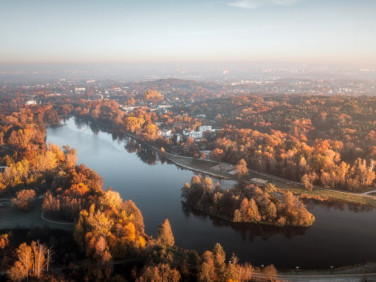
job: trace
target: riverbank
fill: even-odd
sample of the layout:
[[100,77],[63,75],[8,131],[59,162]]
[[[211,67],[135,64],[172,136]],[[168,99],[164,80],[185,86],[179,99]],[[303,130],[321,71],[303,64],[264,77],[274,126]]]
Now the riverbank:
[[[260,178],[266,180],[270,183],[274,184],[278,189],[290,191],[296,195],[308,198],[314,198],[321,197],[321,201],[336,201],[340,202],[364,205],[368,205],[376,207],[376,197],[368,194],[360,194],[324,188],[316,185],[312,191],[306,190],[304,186],[300,183],[281,178],[252,170],[250,170],[246,176],[240,179],[249,184],[253,183],[252,178]],[[231,180],[239,181],[238,177],[225,171],[219,172],[212,169],[217,163],[211,161],[192,158],[175,155],[168,153],[162,154],[159,149],[153,148],[176,165],[201,173],[220,178]],[[226,166],[231,164],[222,163]]]
[[252,222],[242,221],[235,221],[231,218],[225,215],[220,213],[216,213],[202,209],[192,206],[189,205],[190,208],[199,212],[206,214],[210,216],[236,224],[238,223],[243,224],[241,223],[251,224],[255,224],[259,225],[270,226],[280,228],[287,227],[291,227],[306,228],[312,226],[314,222],[314,220],[308,224],[304,225],[292,225],[286,224],[288,225],[281,225],[277,223],[279,222],[273,222],[273,223],[265,221]]
[[369,193],[355,193],[326,188],[315,185],[312,191],[307,191],[302,183],[283,178],[251,169],[248,171],[247,175],[240,179],[230,171],[214,169],[214,167],[222,166],[225,167],[235,167],[231,164],[222,162],[220,163],[209,160],[178,155],[167,152],[163,152],[159,149],[148,142],[144,141],[137,135],[127,131],[121,131],[127,136],[133,139],[156,152],[163,157],[180,167],[186,169],[199,173],[218,178],[227,180],[242,181],[249,184],[256,184],[251,180],[254,178],[260,178],[276,186],[278,189],[290,191],[295,194],[303,198],[315,198],[320,197],[321,201],[325,201],[354,204],[359,205],[366,205],[376,207],[376,195]]
[[[366,262],[368,263],[341,267],[329,266],[327,270],[308,270],[302,269],[298,266],[294,270],[288,271],[278,272],[275,278],[279,281],[353,281],[376,281],[376,262]],[[253,277],[261,278],[266,276],[264,274],[256,270]]]
[[[199,252],[212,248],[216,242],[220,243],[228,254],[236,253],[241,261],[252,261],[254,265],[274,263],[279,270],[293,270],[298,264],[303,270],[314,269],[328,269],[330,265],[338,266],[351,265],[374,260],[375,241],[371,239],[376,232],[374,221],[376,210],[354,210],[352,205],[337,206],[309,203],[309,208],[316,217],[315,223],[309,228],[279,228],[275,227],[249,224],[236,224],[215,218],[203,213],[190,212],[182,207],[180,187],[191,179],[194,174],[190,170],[182,169],[165,161],[159,162],[155,152],[146,147],[136,153],[134,149],[138,146],[126,146],[130,150],[125,150],[126,143],[117,139],[115,135],[104,132],[91,131],[89,127],[77,126],[72,119],[67,126],[52,130],[48,130],[47,140],[58,145],[69,145],[77,150],[78,160],[102,175],[106,186],[111,186],[124,197],[133,200],[139,207],[143,214],[148,234],[156,234],[158,225],[167,217],[170,221],[176,242],[185,248],[197,250]],[[233,181],[223,181],[224,186]],[[209,162],[208,168],[213,164]]]

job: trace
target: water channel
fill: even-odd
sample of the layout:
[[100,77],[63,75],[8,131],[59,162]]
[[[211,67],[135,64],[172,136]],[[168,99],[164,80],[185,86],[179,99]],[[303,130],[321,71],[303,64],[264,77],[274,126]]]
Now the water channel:
[[[170,220],[177,245],[202,252],[207,249],[212,249],[215,243],[220,242],[229,257],[233,252],[243,261],[248,261],[255,265],[275,264],[279,268],[294,268],[298,266],[302,269],[328,269],[331,265],[335,267],[376,261],[376,211],[347,205],[333,206],[309,203],[308,208],[316,216],[316,222],[309,228],[279,228],[249,224],[233,224],[186,209],[182,204],[181,189],[185,182],[189,182],[194,173],[188,170],[183,170],[174,165],[160,160],[150,151],[142,150],[133,142],[96,129],[92,130],[88,125],[76,122],[73,117],[60,127],[47,129],[47,141],[60,145],[69,145],[77,150],[78,163],[83,163],[98,172],[104,181],[104,187],[110,186],[120,193],[123,199],[132,199],[143,213],[147,234],[155,235],[159,224],[166,218]],[[222,181],[222,187],[231,186],[232,182]]]

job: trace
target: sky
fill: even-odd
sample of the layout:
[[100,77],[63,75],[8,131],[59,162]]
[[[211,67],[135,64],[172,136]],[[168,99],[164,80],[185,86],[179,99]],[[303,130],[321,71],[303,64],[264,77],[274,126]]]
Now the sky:
[[197,0],[10,0],[0,0],[0,64],[39,63],[118,63],[125,62],[139,63],[172,62],[272,62],[376,64],[376,0]]

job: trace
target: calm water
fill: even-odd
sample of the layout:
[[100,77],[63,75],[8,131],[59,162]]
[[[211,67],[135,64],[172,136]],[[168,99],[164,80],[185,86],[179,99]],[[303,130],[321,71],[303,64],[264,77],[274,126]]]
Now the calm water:
[[[308,229],[282,228],[274,228],[248,224],[230,224],[221,220],[188,211],[183,207],[179,189],[195,175],[191,171],[183,170],[172,164],[162,163],[151,156],[150,152],[140,151],[132,153],[128,152],[134,150],[134,146],[125,140],[119,141],[110,134],[96,131],[95,133],[86,125],[76,125],[72,117],[65,126],[47,129],[47,142],[63,145],[68,145],[77,149],[78,162],[83,163],[97,172],[103,177],[105,187],[110,186],[121,194],[123,199],[132,199],[141,210],[144,217],[147,233],[155,235],[159,224],[166,218],[170,220],[177,245],[201,252],[206,249],[211,249],[217,241],[223,246],[227,254],[235,253],[242,261],[249,261],[255,265],[274,263],[279,268],[293,268],[297,265],[304,269],[310,268],[329,268],[330,265],[341,266],[376,260],[376,211],[360,211],[345,205],[341,207],[328,207],[311,203],[307,206],[316,218],[316,223]],[[222,186],[228,186],[232,184],[223,181]]]

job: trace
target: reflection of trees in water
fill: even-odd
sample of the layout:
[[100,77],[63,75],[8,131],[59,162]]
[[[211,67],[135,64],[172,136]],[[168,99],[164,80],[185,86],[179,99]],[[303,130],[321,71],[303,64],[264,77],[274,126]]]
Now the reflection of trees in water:
[[128,153],[134,153],[140,150],[140,146],[138,142],[131,138],[127,137],[125,138],[126,142],[126,143],[124,147]]
[[141,146],[141,149],[136,152],[137,156],[144,162],[150,165],[154,165],[157,163],[158,159],[158,154],[153,151],[149,149],[146,149]]
[[100,130],[99,126],[95,123],[91,122],[90,121],[89,126],[91,130],[94,134],[94,135],[98,135],[98,134]]
[[84,119],[75,117],[75,122],[76,126],[80,129],[84,126],[89,126],[92,132],[96,135],[101,131],[103,132],[110,133],[112,137],[113,141],[119,141],[126,140],[125,148],[128,153],[136,153],[140,160],[150,165],[155,165],[159,159],[157,153],[150,149],[146,146],[144,146],[137,141],[120,132],[117,130],[112,130],[108,124],[93,122],[88,119]]
[[135,140],[129,137],[125,137],[126,142],[125,146],[124,146],[128,153],[136,153],[136,154],[139,158],[141,160],[145,163],[149,164],[150,165],[155,165],[159,159],[157,153],[150,149],[149,149],[145,146],[143,146]]
[[304,201],[307,206],[308,209],[312,209],[314,206],[318,206],[326,208],[327,210],[334,209],[342,211],[344,211],[346,207],[351,211],[356,213],[359,212],[371,211],[375,208],[371,205],[368,205],[351,203],[347,203],[339,201],[322,201],[311,199],[310,200],[306,200]]
[[74,120],[75,124],[79,130],[83,129],[81,128],[88,125],[88,122],[78,117],[74,117]]
[[118,130],[112,130],[110,125],[106,124],[107,123],[93,122],[92,120],[78,117],[75,117],[74,119],[76,126],[80,129],[84,126],[89,126],[94,135],[98,135],[99,131],[105,132],[111,134],[113,141],[119,141],[123,139],[125,135],[126,134],[122,133]]
[[99,131],[101,130],[99,125],[97,124],[99,123],[95,123],[87,119],[82,118],[78,117],[74,117],[74,121],[77,128],[81,130],[84,126],[89,126],[94,135],[98,135]]
[[295,236],[303,236],[310,227],[281,227],[265,225],[260,224],[244,223],[235,223],[221,219],[219,218],[191,208],[186,203],[182,202],[182,209],[183,213],[186,217],[190,217],[192,215],[204,219],[209,218],[211,221],[214,227],[231,227],[231,229],[240,234],[242,239],[245,241],[253,242],[257,237],[261,237],[265,241],[275,235],[279,234],[283,234],[286,238],[291,239]]

